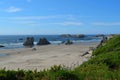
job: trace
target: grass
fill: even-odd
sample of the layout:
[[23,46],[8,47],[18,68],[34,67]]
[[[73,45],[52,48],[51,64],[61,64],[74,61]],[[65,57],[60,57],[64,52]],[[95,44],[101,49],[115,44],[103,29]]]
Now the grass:
[[93,57],[88,61],[79,66],[72,70],[67,69],[59,65],[59,66],[54,65],[56,66],[51,67],[51,69],[47,70],[40,71],[34,70],[35,71],[27,70],[29,71],[23,70],[18,69],[17,71],[12,70],[8,70],[2,69],[0,71],[0,80],[120,80],[120,35],[118,35],[104,43],[104,46],[102,46],[96,49],[93,53]]

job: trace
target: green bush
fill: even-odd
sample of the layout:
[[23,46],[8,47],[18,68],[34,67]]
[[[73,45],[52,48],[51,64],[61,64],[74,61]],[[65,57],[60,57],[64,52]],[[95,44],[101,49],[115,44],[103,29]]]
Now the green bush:
[[104,54],[109,52],[120,51],[120,35],[116,36],[113,38],[109,40],[105,43],[105,46],[102,46],[94,51],[93,55],[95,55]]
[[88,61],[89,64],[97,64],[95,65],[102,64],[106,64],[107,65],[109,69],[116,70],[120,68],[120,52],[110,52],[105,54],[99,55],[97,56]]
[[48,75],[50,79],[48,80],[79,80],[77,75],[72,72],[72,71],[65,68],[60,65],[58,66],[54,65],[56,66],[51,67],[51,68],[48,72],[48,73],[47,77]]
[[7,76],[6,78],[6,74],[4,74],[0,73],[0,80],[6,80]]
[[105,44],[105,45],[100,47],[94,51],[93,56],[93,58],[92,58],[88,61],[84,63],[80,66],[75,69],[75,72],[77,72],[80,79],[83,80],[120,80],[120,74],[119,76],[120,72],[120,34],[119,36],[115,36],[114,38],[110,40],[103,44]]

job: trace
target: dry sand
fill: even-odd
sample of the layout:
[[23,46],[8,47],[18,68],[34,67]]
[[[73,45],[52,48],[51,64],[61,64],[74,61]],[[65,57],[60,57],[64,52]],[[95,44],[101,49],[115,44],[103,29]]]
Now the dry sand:
[[55,65],[65,65],[66,67],[73,68],[78,65],[82,64],[83,62],[88,60],[91,56],[91,53],[84,56],[80,56],[87,51],[89,51],[90,46],[91,47],[95,47],[100,43],[90,43],[88,44],[81,44],[65,45],[49,45],[36,47],[35,46],[36,50],[33,50],[33,48],[26,48],[18,49],[4,50],[0,50],[0,54],[7,54],[7,56],[0,56],[0,69],[4,68],[5,67],[6,69],[10,69],[17,70],[18,68],[28,70],[28,69],[33,70],[35,69],[39,70],[48,69],[52,66]]

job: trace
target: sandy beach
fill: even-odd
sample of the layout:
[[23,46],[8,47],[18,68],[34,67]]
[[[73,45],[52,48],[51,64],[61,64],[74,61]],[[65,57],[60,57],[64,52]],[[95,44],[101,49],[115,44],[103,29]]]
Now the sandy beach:
[[37,50],[35,50],[32,48],[13,49],[5,50],[0,50],[0,54],[6,54],[6,56],[0,56],[0,69],[4,68],[12,70],[13,68],[13,70],[17,70],[18,68],[28,70],[28,69],[32,70],[36,69],[38,70],[49,69],[51,66],[56,65],[65,65],[67,67],[72,68],[83,63],[83,62],[88,60],[91,56],[91,53],[84,56],[80,56],[83,54],[87,51],[89,51],[90,46],[91,47],[95,47],[100,43],[91,43],[87,44],[81,44],[65,45],[49,45],[41,46],[33,47]]

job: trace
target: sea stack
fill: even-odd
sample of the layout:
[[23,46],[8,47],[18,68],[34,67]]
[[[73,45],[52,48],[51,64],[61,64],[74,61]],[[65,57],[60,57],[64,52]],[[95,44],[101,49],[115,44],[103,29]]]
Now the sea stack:
[[78,34],[74,35],[71,37],[76,38],[84,38],[86,36],[83,34],[79,34],[77,35]]
[[32,37],[27,37],[26,41],[22,44],[25,46],[32,47],[34,46],[34,38]]
[[74,35],[68,34],[64,34],[60,35],[61,37],[66,38],[84,38],[86,36],[83,34],[78,34]]
[[64,38],[69,38],[73,36],[69,34],[61,34],[63,35],[59,35]]
[[45,38],[40,38],[39,43],[38,41],[37,45],[45,45],[52,44]]
[[1,48],[6,46],[0,45],[0,49]]

